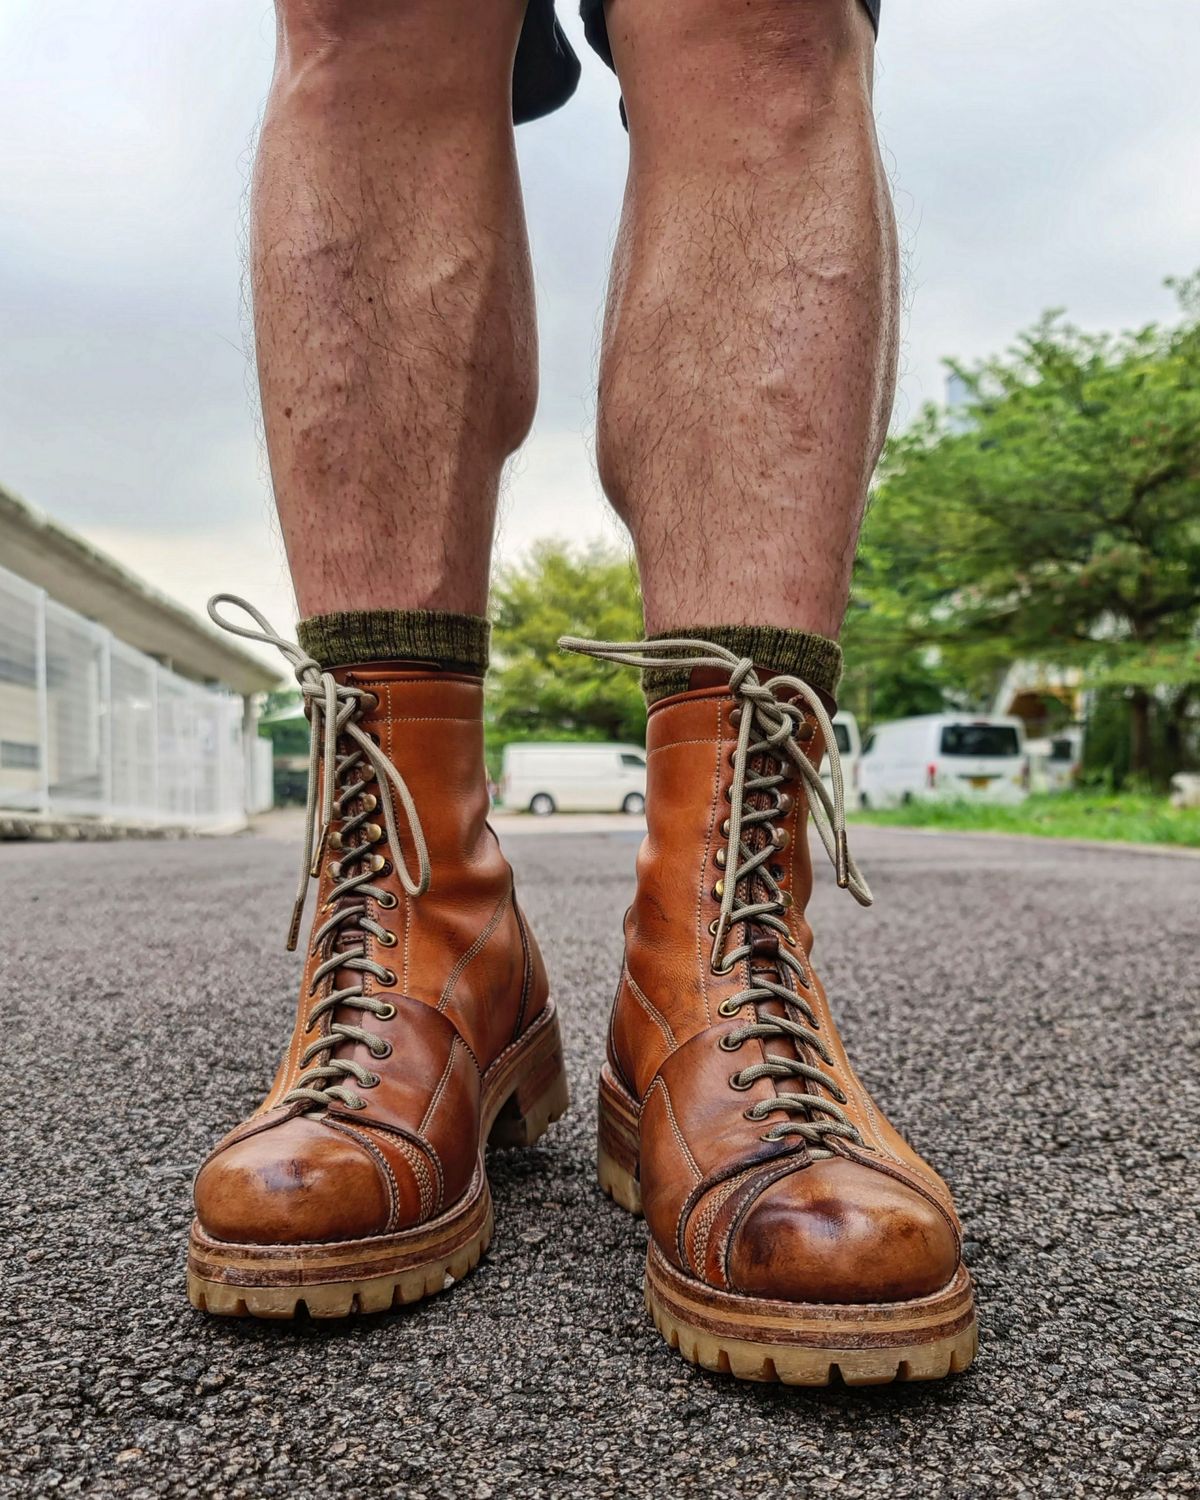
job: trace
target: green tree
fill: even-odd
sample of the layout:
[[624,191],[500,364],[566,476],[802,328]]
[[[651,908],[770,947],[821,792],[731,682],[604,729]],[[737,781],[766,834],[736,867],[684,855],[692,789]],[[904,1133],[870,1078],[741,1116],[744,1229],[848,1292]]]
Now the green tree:
[[601,546],[578,549],[560,541],[542,541],[520,563],[500,571],[493,584],[491,613],[493,622],[492,663],[488,684],[488,750],[493,769],[502,746],[512,741],[534,739],[584,739],[642,741],[645,730],[645,708],[636,673],[605,670],[589,659],[564,653],[557,648],[558,637],[568,634],[615,640],[641,639],[643,611],[633,561],[614,549]]
[[1176,284],[1183,316],[1175,326],[1151,325],[1128,335],[1087,334],[1050,313],[1005,355],[972,368],[954,366],[970,393],[969,413],[927,408],[915,425],[887,445],[856,571],[866,659],[922,648],[960,693],[983,698],[1014,658],[1082,668],[1093,685],[1120,689],[1129,707],[1129,765],[1135,776],[1150,773],[1155,742],[1178,763],[1183,758],[1200,673],[1200,276]]

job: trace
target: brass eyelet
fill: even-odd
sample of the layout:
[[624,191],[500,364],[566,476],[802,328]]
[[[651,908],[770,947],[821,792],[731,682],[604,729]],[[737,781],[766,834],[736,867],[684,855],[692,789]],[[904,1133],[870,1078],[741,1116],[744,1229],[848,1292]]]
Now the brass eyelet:
[[378,696],[372,692],[364,692],[359,699],[359,705],[361,710],[367,712],[372,712],[378,708],[380,701]]
[[748,1091],[754,1084],[742,1080],[742,1074],[740,1070],[730,1076],[730,1086],[739,1091]]
[[735,966],[733,963],[722,963],[718,964],[710,964],[711,970],[715,976],[724,977],[732,973]]
[[365,1088],[373,1088],[379,1085],[381,1078],[379,1074],[370,1074],[367,1079],[362,1082],[361,1086]]
[[384,856],[376,854],[372,856],[370,863],[370,867],[373,873],[379,873],[384,871],[388,866],[388,861]]
[[386,1002],[374,1011],[375,1019],[382,1020],[389,1020],[394,1018],[398,1012],[394,1004]]
[[340,852],[343,848],[342,834],[337,831],[330,833],[328,840],[328,847],[332,850]]
[[367,793],[361,795],[362,810],[368,814],[376,810],[378,806],[378,799],[372,794]]
[[328,871],[330,878],[336,881],[341,879],[342,873],[341,862],[333,861],[328,867]]
[[718,1045],[722,1050],[729,1052],[739,1050],[742,1043],[740,1040],[733,1042],[730,1041],[734,1033],[725,1033],[719,1038]]
[[777,811],[779,815],[785,816],[791,812],[793,805],[793,799],[790,794],[781,791],[778,795]]
[[385,891],[376,898],[377,902],[381,909],[388,910],[393,910],[398,906],[399,902],[397,897],[394,893]]
[[730,819],[725,819],[721,826],[721,835],[726,838],[730,836],[731,829]]
[[379,824],[368,822],[362,826],[361,832],[367,842],[373,844],[379,842],[383,837],[383,831]]
[[731,1005],[729,999],[720,1002],[718,1006],[718,1014],[725,1018],[733,1018],[738,1015],[741,1009],[741,1004],[735,1006]]
[[370,1049],[373,1057],[377,1059],[383,1059],[391,1055],[393,1049],[390,1043],[384,1042],[379,1048],[373,1047]]
[[790,837],[788,831],[782,828],[776,828],[772,830],[772,845],[776,850],[781,851],[787,848],[790,841]]
[[398,940],[395,934],[385,930],[380,936],[378,940],[382,946],[389,947],[393,947],[397,945]]
[[711,936],[716,937],[719,925],[719,918],[714,918],[708,926],[708,931]]
[[725,888],[724,879],[718,879],[715,884],[712,892],[714,899],[720,900],[723,896]]
[[811,724],[805,723],[796,731],[796,738],[799,743],[808,743],[813,739],[815,731]]
[[386,988],[392,988],[397,984],[398,980],[394,970],[388,969],[380,981]]
[[791,893],[786,891],[780,893],[779,902],[784,910],[790,909],[794,903],[794,899]]
[[739,727],[742,719],[742,708],[736,705],[731,711],[729,717],[729,724],[735,729]]
[[724,869],[726,867],[727,857],[725,848],[720,848],[716,851],[715,858],[715,862],[718,868]]

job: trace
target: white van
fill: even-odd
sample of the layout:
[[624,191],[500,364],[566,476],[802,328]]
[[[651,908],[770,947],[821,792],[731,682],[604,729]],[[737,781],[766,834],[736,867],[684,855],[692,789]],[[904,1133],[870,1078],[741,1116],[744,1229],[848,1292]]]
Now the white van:
[[[852,808],[858,800],[862,740],[856,716],[850,711],[839,711],[832,719],[835,742],[840,755],[847,806]],[[820,774],[827,787],[832,791],[832,780],[826,755],[822,761]]]
[[863,807],[890,808],[915,800],[975,800],[1016,803],[1027,797],[1029,777],[1022,722],[1014,717],[943,714],[904,718],[877,726],[869,737],[859,764],[859,801]]
[[645,806],[646,768],[645,749],[633,744],[595,743],[549,743],[513,743],[504,750],[500,794],[504,806],[511,810],[526,810],[540,816],[569,811],[644,813]]

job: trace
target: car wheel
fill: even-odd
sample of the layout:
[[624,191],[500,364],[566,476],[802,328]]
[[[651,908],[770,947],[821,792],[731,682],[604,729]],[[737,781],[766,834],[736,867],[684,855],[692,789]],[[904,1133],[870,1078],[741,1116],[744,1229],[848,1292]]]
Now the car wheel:
[[529,812],[537,816],[549,816],[555,813],[556,807],[554,800],[549,794],[540,793],[534,795],[529,804]]
[[639,793],[630,793],[624,799],[622,806],[622,811],[627,814],[642,815],[645,810],[645,797]]

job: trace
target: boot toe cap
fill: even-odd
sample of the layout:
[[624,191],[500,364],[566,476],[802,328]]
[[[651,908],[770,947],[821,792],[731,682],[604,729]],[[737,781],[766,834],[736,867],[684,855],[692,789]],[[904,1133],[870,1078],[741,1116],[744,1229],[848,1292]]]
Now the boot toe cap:
[[193,1194],[200,1227],[214,1239],[245,1244],[321,1243],[362,1238],[386,1231],[392,1211],[387,1185],[370,1153],[354,1141],[303,1114],[235,1140],[209,1158],[198,1174]]
[[743,1294],[781,1300],[855,1304],[906,1301],[933,1294],[948,1284],[958,1268],[959,1240],[947,1217],[917,1190],[885,1173],[853,1161],[835,1158],[815,1162],[771,1185],[755,1201],[734,1234],[728,1261],[731,1285]]

